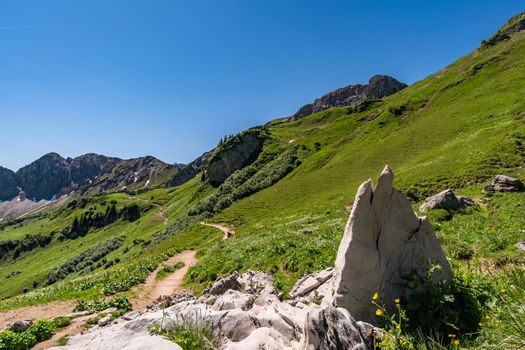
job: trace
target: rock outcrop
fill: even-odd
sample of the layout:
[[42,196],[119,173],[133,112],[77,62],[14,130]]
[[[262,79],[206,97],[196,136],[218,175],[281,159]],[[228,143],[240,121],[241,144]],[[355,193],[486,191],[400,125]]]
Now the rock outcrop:
[[424,203],[420,206],[419,211],[423,213],[433,209],[443,209],[449,211],[451,211],[474,206],[476,205],[474,201],[469,197],[465,196],[456,196],[451,189],[446,189],[446,190],[425,199]]
[[482,42],[482,47],[486,48],[494,46],[502,42],[510,40],[511,36],[515,33],[525,30],[525,13],[520,13],[509,20],[503,28],[502,28],[495,34],[489,39]]
[[17,186],[18,180],[16,174],[12,171],[6,168],[0,167],[0,201],[13,199],[18,193]]
[[168,186],[178,186],[190,180],[200,173],[205,168],[208,163],[209,158],[211,154],[210,152],[206,152],[190,163],[183,167],[181,169],[178,173],[169,180]]
[[364,84],[349,85],[326,94],[315,100],[312,104],[307,104],[300,108],[288,121],[294,121],[329,108],[355,105],[370,100],[383,98],[404,89],[407,85],[398,81],[394,78],[384,75],[376,75],[369,80],[368,84]]
[[215,331],[222,341],[221,350],[319,350],[323,349],[330,350],[349,349],[366,350],[371,341],[371,334],[365,324],[358,322],[345,310],[327,304],[320,306],[314,304],[310,306],[303,305],[293,306],[290,301],[281,301],[273,284],[273,278],[270,274],[259,271],[249,271],[243,274],[236,273],[221,279],[205,290],[199,299],[185,300],[163,309],[155,307],[142,314],[131,313],[111,323],[103,322],[83,334],[71,337],[66,346],[54,349],[77,350],[86,350],[95,348],[101,350],[118,348],[127,349],[138,349],[138,343],[143,350],[164,349],[179,349],[176,345],[167,343],[164,338],[150,335],[150,328],[153,323],[161,323],[166,329],[180,323],[191,324],[206,324]]
[[523,182],[519,179],[511,177],[504,175],[496,175],[490,184],[485,186],[484,189],[485,192],[491,192],[495,191],[502,192],[515,192],[524,190],[524,186]]
[[362,184],[358,190],[354,203],[337,256],[334,271],[333,297],[335,306],[348,310],[352,316],[359,320],[374,323],[374,306],[370,301],[376,291],[389,309],[393,309],[395,298],[409,298],[410,291],[404,288],[402,282],[404,277],[411,273],[417,273],[424,276],[432,264],[438,264],[442,267],[433,273],[432,280],[452,280],[452,273],[449,263],[431,226],[425,217],[421,218],[416,216],[409,201],[397,190],[392,187],[393,173],[387,166],[383,171],[374,190],[370,180]]
[[254,162],[262,150],[265,137],[264,133],[252,129],[235,136],[228,140],[216,150],[209,160],[206,173],[211,185],[216,187],[223,183],[232,173]]

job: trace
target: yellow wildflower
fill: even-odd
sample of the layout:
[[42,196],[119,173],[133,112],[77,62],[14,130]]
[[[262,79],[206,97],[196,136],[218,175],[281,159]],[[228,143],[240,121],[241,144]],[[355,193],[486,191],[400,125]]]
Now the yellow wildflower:
[[484,326],[483,325],[482,321],[481,323],[480,321],[478,325],[480,326],[478,327],[480,327]]
[[383,313],[381,309],[379,307],[377,310],[376,308],[375,315],[377,316],[381,316]]
[[505,289],[501,289],[500,291],[501,293],[505,293],[506,290]]
[[459,343],[460,343],[458,339],[454,339],[453,342],[454,345],[459,345]]
[[394,302],[397,304],[401,303],[400,302],[400,298],[396,298],[395,300],[394,298]]
[[485,319],[490,320],[491,317],[488,315],[487,316],[486,314]]
[[398,323],[396,326],[396,329],[400,329],[401,327],[400,323],[399,325]]
[[456,335],[451,333],[449,334],[448,335],[449,338],[454,338],[455,336]]
[[373,296],[373,300],[377,300],[379,297],[378,293],[376,291]]

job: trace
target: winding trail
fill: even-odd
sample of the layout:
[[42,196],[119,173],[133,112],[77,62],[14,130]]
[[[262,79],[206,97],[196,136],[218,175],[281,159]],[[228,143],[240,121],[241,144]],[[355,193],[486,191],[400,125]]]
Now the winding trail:
[[4,311],[0,311],[0,330],[4,328],[8,325],[17,320],[35,320],[43,318],[52,318],[70,313],[76,305],[75,301],[70,300],[68,301],[59,301],[25,307]]
[[200,222],[200,224],[205,226],[217,228],[218,229],[224,233],[223,240],[225,240],[232,237],[235,233],[235,230],[227,227],[223,224],[212,223]]
[[[141,311],[145,310],[147,306],[157,299],[158,297],[166,295],[171,295],[175,290],[180,289],[183,279],[189,268],[197,263],[196,252],[192,250],[186,250],[170,258],[162,264],[148,276],[144,284],[141,285],[135,290],[138,294],[132,301],[133,310],[137,310]],[[161,281],[156,280],[157,273],[166,265],[174,264],[177,262],[183,262],[184,266],[173,273]]]
[[[149,275],[144,283],[134,288],[133,291],[135,294],[131,299],[133,310],[140,311],[144,311],[148,305],[155,301],[159,296],[170,295],[176,290],[180,289],[185,275],[190,267],[197,263],[196,255],[196,251],[188,250],[177,254],[161,264]],[[49,319],[71,313],[76,304],[74,300],[59,301],[4,311],[0,311],[0,330],[17,320],[36,320],[44,318]],[[88,315],[72,319],[70,325],[58,331],[49,339],[36,345],[34,349],[39,350],[47,349],[58,345],[58,340],[64,336],[72,336],[82,332],[85,321],[94,316]],[[174,264],[177,262],[183,262],[184,266],[171,274],[161,281],[156,280],[157,273],[166,265]]]

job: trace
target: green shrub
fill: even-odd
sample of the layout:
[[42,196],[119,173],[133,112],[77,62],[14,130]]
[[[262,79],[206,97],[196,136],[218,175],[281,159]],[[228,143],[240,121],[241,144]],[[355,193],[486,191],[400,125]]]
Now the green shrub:
[[449,334],[473,334],[479,331],[484,308],[493,293],[491,285],[483,278],[473,275],[471,271],[463,272],[457,271],[453,282],[435,282],[431,280],[432,272],[440,266],[433,266],[425,277],[415,274],[406,277],[406,285],[413,293],[409,300],[403,302],[409,322],[409,327],[414,331],[420,330],[426,335],[434,334],[438,335]]
[[32,334],[27,332],[20,333],[16,333],[9,330],[5,330],[0,333],[0,350],[24,350],[29,349],[35,345],[37,341],[36,337]]
[[126,312],[132,309],[132,306],[127,297],[123,296],[118,296],[108,301],[98,300],[96,299],[90,302],[82,300],[77,301],[77,304],[74,309],[75,312],[80,311],[90,311],[92,312],[105,310],[111,307],[114,307],[125,312]]
[[60,346],[66,346],[69,339],[69,336],[65,335],[67,336],[62,336],[62,337],[58,339],[57,345]]
[[55,328],[63,328],[69,326],[71,323],[70,319],[67,317],[55,317],[52,322]]
[[28,333],[34,336],[37,342],[43,341],[48,339],[52,336],[55,329],[53,322],[45,319],[41,319],[43,320],[39,320],[30,326],[24,333]]
[[434,209],[427,212],[426,215],[431,223],[440,223],[448,221],[450,221],[453,217],[452,213],[444,209]]
[[106,240],[97,244],[78,255],[70,259],[61,266],[50,270],[47,277],[46,284],[49,285],[67,277],[71,273],[80,271],[95,264],[98,261],[111,252],[119,248],[122,244],[124,240],[124,236],[120,236]]
[[301,164],[298,154],[299,145],[290,148],[273,160],[264,165],[259,163],[255,163],[235,172],[218,188],[217,192],[192,208],[188,212],[189,216],[193,216],[205,213],[218,213],[230,206],[235,202],[261,190],[271,186],[280,180]]
[[177,262],[177,263],[169,265],[164,266],[157,274],[156,277],[157,280],[161,280],[165,279],[168,275],[185,266],[186,265],[182,262]]
[[162,324],[155,323],[150,328],[150,333],[154,335],[163,335],[186,350],[213,350],[218,348],[220,344],[219,338],[213,329],[210,323],[201,316],[197,315],[193,318],[189,318],[179,317],[175,322],[175,326],[168,329],[163,328]]

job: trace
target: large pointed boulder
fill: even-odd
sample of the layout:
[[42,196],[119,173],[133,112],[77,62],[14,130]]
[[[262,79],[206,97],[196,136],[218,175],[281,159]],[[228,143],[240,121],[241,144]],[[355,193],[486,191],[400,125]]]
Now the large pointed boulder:
[[437,264],[441,267],[433,271],[431,278],[436,281],[452,279],[453,275],[448,261],[433,230],[426,217],[420,218],[416,216],[410,203],[400,192],[392,187],[393,173],[387,165],[378,180],[377,187],[373,189],[371,181],[367,181],[361,185],[357,192],[352,210],[338,252],[333,274],[333,306],[346,308],[355,319],[372,323],[378,322],[374,312],[376,308],[371,302],[373,295],[378,292],[380,302],[390,309],[393,309],[394,299],[410,297],[410,291],[403,284],[404,278],[413,273],[425,276],[432,265]]

